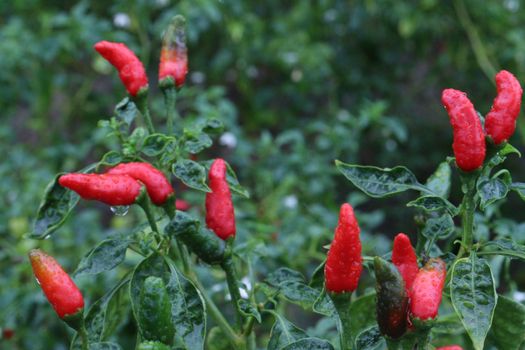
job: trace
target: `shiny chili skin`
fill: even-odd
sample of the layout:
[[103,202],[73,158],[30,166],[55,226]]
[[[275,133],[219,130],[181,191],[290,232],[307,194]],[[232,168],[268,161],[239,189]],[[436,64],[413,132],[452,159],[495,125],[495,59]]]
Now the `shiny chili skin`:
[[121,175],[126,175],[144,184],[149,195],[153,203],[157,205],[161,205],[165,203],[167,199],[174,191],[169,181],[163,173],[148,163],[144,162],[132,162],[128,163],[122,163],[108,170],[106,174]]
[[143,64],[137,57],[125,44],[105,41],[100,41],[94,45],[95,50],[109,62],[118,70],[120,78],[130,95],[135,96],[142,90],[148,88],[148,79]]
[[463,348],[461,346],[457,345],[448,345],[450,346],[439,347],[434,350],[463,350]]
[[226,178],[227,166],[223,159],[217,158],[212,164],[209,171],[209,186],[211,191],[206,194],[205,206],[206,208],[206,225],[218,236],[223,240],[236,235],[236,227],[234,209],[231,194]]
[[62,268],[56,260],[39,249],[34,249],[29,252],[29,257],[34,274],[44,293],[60,318],[82,312],[84,305],[83,297],[80,291],[70,277]]
[[188,70],[188,66],[187,49],[185,41],[184,20],[181,16],[175,16],[163,36],[159,67],[159,80],[162,86],[162,81],[167,78],[172,78],[176,87],[180,87],[184,85],[185,80]]
[[502,69],[495,77],[497,90],[497,95],[490,111],[487,115],[485,121],[485,127],[487,134],[491,137],[495,144],[499,144],[509,139],[515,131],[516,121],[520,112],[522,95],[523,91],[519,82],[513,74]]
[[485,135],[479,118],[472,104],[465,93],[461,91],[453,89],[445,89],[442,94],[442,102],[448,113],[453,130],[453,149],[457,164],[459,168],[466,172],[470,172],[479,168],[483,165],[486,153]]
[[410,313],[412,318],[416,318],[422,320],[433,319],[437,316],[440,303],[442,299],[442,293],[446,276],[446,264],[440,259],[430,259],[423,268],[421,268],[414,281],[410,293]]
[[59,180],[59,184],[76,192],[84,199],[89,200],[97,200],[106,204],[113,206],[129,205],[134,204],[141,191],[141,186],[139,182],[127,175],[71,173],[60,176]]
[[416,276],[419,271],[419,267],[417,262],[417,258],[413,247],[408,236],[403,233],[399,233],[394,240],[392,255],[392,261],[399,271],[403,278],[405,282],[406,291],[410,291],[413,282]]
[[325,285],[327,290],[334,293],[351,292],[357,288],[362,269],[362,248],[360,238],[360,229],[354,214],[353,208],[347,202],[341,206],[338,224],[335,230],[334,238],[329,250],[325,266]]

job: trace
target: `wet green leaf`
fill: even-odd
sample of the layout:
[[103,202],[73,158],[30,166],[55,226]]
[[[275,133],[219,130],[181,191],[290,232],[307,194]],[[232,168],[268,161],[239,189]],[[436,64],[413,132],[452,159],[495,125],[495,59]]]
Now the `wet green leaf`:
[[182,159],[173,164],[172,173],[186,185],[194,189],[205,192],[211,192],[211,190],[206,183],[207,176],[207,172],[205,167],[198,163],[191,160],[186,159]]
[[499,295],[494,315],[493,323],[489,335],[492,340],[496,343],[498,349],[513,350],[521,349],[520,347],[525,341],[525,305],[524,305],[504,296]]
[[101,242],[84,257],[80,262],[74,274],[77,276],[85,274],[97,274],[102,272],[111,270],[124,261],[127,248],[131,242],[129,240],[109,239]]

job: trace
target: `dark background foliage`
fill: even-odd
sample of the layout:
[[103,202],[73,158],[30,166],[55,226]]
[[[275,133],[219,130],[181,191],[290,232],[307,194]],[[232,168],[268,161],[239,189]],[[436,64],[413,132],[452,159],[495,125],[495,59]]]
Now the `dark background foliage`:
[[[442,88],[453,87],[467,92],[481,114],[488,112],[495,94],[493,75],[500,69],[510,70],[521,80],[525,77],[525,13],[519,0],[477,2],[472,0],[402,2],[390,0],[342,1],[332,0],[306,1],[127,0],[101,1],[12,0],[0,2],[0,151],[3,155],[0,176],[0,329],[15,329],[13,340],[0,339],[0,348],[27,349],[65,349],[69,332],[57,321],[34,282],[25,256],[29,248],[39,246],[54,254],[70,272],[91,247],[105,236],[132,229],[139,218],[135,212],[126,217],[114,216],[106,207],[84,202],[56,235],[45,241],[31,241],[26,236],[46,185],[58,171],[73,171],[99,159],[114,143],[104,128],[97,127],[99,120],[110,118],[114,105],[126,95],[115,71],[92,50],[93,43],[102,40],[126,42],[145,63],[151,82],[156,81],[161,32],[175,13],[186,16],[190,66],[187,84],[178,102],[178,110],[188,122],[209,117],[221,119],[227,127],[206,156],[223,156],[233,165],[243,186],[251,191],[250,200],[235,198],[240,229],[239,242],[250,245],[254,236],[261,248],[256,271],[262,275],[279,266],[287,266],[309,273],[326,255],[322,247],[330,241],[339,205],[348,199],[356,208],[363,229],[365,250],[369,255],[386,253],[390,248],[389,237],[402,230],[415,238],[414,209],[403,207],[408,195],[382,201],[371,201],[355,191],[335,170],[333,160],[389,167],[405,163],[422,182],[451,151],[452,133],[439,99]],[[490,220],[479,219],[486,232],[509,232],[525,242],[525,230],[519,222],[523,206],[512,197]],[[78,279],[90,302],[101,296],[122,271]],[[162,98],[155,84],[151,84],[154,117],[163,125]],[[186,191],[178,184],[180,196],[188,200],[198,212],[203,206],[203,195]],[[524,123],[520,121],[512,143],[523,150]],[[324,332],[314,317],[302,319],[302,325]],[[523,174],[523,163],[516,158],[510,165],[515,174]],[[122,325],[122,332],[134,332],[132,323]],[[455,183],[452,196],[457,198],[460,185]],[[523,276],[516,276],[517,284],[524,284]],[[500,219],[501,212],[511,219]],[[502,285],[503,290],[517,287]]]

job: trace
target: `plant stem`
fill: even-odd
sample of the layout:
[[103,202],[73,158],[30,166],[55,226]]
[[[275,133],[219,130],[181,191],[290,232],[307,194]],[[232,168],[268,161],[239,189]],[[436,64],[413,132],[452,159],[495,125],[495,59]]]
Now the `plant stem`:
[[475,210],[476,208],[475,197],[476,179],[470,175],[468,176],[462,177],[463,186],[467,187],[462,202],[462,210],[461,214],[462,220],[463,231],[460,250],[457,257],[459,258],[468,253],[472,250],[473,238],[474,216]]
[[328,294],[333,302],[338,315],[338,321],[337,326],[340,337],[341,349],[349,350],[352,349],[352,344],[350,324],[350,316],[349,309],[351,302],[351,292],[335,293],[329,293]]
[[[225,257],[225,261],[221,265],[221,266],[225,273],[230,294],[236,317],[236,321],[237,325],[241,332],[243,327],[243,318],[239,310],[238,303],[242,298],[240,294],[238,282],[232,257],[231,252]],[[227,247],[231,246],[230,242],[234,242],[230,238],[227,243]]]
[[148,105],[147,100],[147,93],[141,94],[140,93],[134,98],[134,102],[137,104],[138,108],[144,117],[145,122],[149,133],[153,134],[155,131],[150,114]]
[[82,350],[88,350],[88,341],[87,330],[86,330],[84,322],[83,321],[78,331],[78,333],[81,339],[82,345]]
[[167,129],[168,135],[173,134],[174,130],[174,123],[176,115],[176,104],[177,92],[175,86],[171,86],[162,90],[165,98],[165,103],[167,110]]

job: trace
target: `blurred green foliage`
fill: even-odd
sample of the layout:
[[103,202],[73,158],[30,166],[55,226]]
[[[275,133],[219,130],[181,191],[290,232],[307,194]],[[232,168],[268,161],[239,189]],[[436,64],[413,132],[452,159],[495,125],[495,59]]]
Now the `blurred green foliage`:
[[[488,111],[496,91],[491,77],[500,67],[512,71],[519,79],[525,77],[525,36],[523,3],[516,0],[478,2],[473,0],[403,2],[388,0],[319,0],[314,2],[185,0],[125,0],[103,1],[15,0],[0,2],[0,150],[5,157],[0,165],[0,322],[0,329],[15,329],[14,339],[0,339],[0,348],[27,349],[66,349],[68,331],[59,323],[33,281],[25,255],[28,249],[39,245],[57,257],[70,272],[89,248],[106,236],[131,230],[137,217],[135,212],[125,218],[112,216],[106,208],[84,204],[55,237],[42,242],[25,239],[45,186],[57,172],[79,169],[99,158],[114,143],[103,128],[97,129],[98,121],[110,117],[113,106],[126,94],[113,69],[92,50],[93,43],[103,39],[126,42],[145,63],[151,82],[156,80],[161,34],[172,15],[181,14],[187,18],[190,73],[177,107],[187,125],[212,116],[225,122],[226,129],[208,155],[225,157],[235,169],[242,184],[252,192],[251,200],[235,198],[239,225],[239,241],[249,247],[253,235],[261,245],[254,273],[264,274],[282,265],[309,273],[326,255],[321,247],[328,243],[335,225],[338,205],[348,199],[355,207],[364,231],[365,253],[382,254],[391,249],[388,237],[399,231],[415,232],[414,210],[402,207],[403,198],[372,203],[350,189],[347,182],[337,174],[332,160],[389,166],[405,163],[423,181],[450,151],[452,136],[438,97],[445,86],[467,91],[480,113]],[[525,242],[522,225],[512,220],[502,219],[499,208],[479,222],[486,235],[517,230]],[[104,294],[105,280],[117,280],[121,270],[79,280],[90,302]],[[311,328],[311,334],[324,334],[332,325],[309,318],[300,325]],[[197,209],[202,208],[203,194],[180,191]],[[153,83],[153,112],[162,110],[162,97]],[[122,324],[121,332],[134,332],[132,324]],[[512,141],[522,147],[523,132]],[[514,215],[524,205],[512,203]],[[516,162],[511,166],[523,173],[523,166]]]

